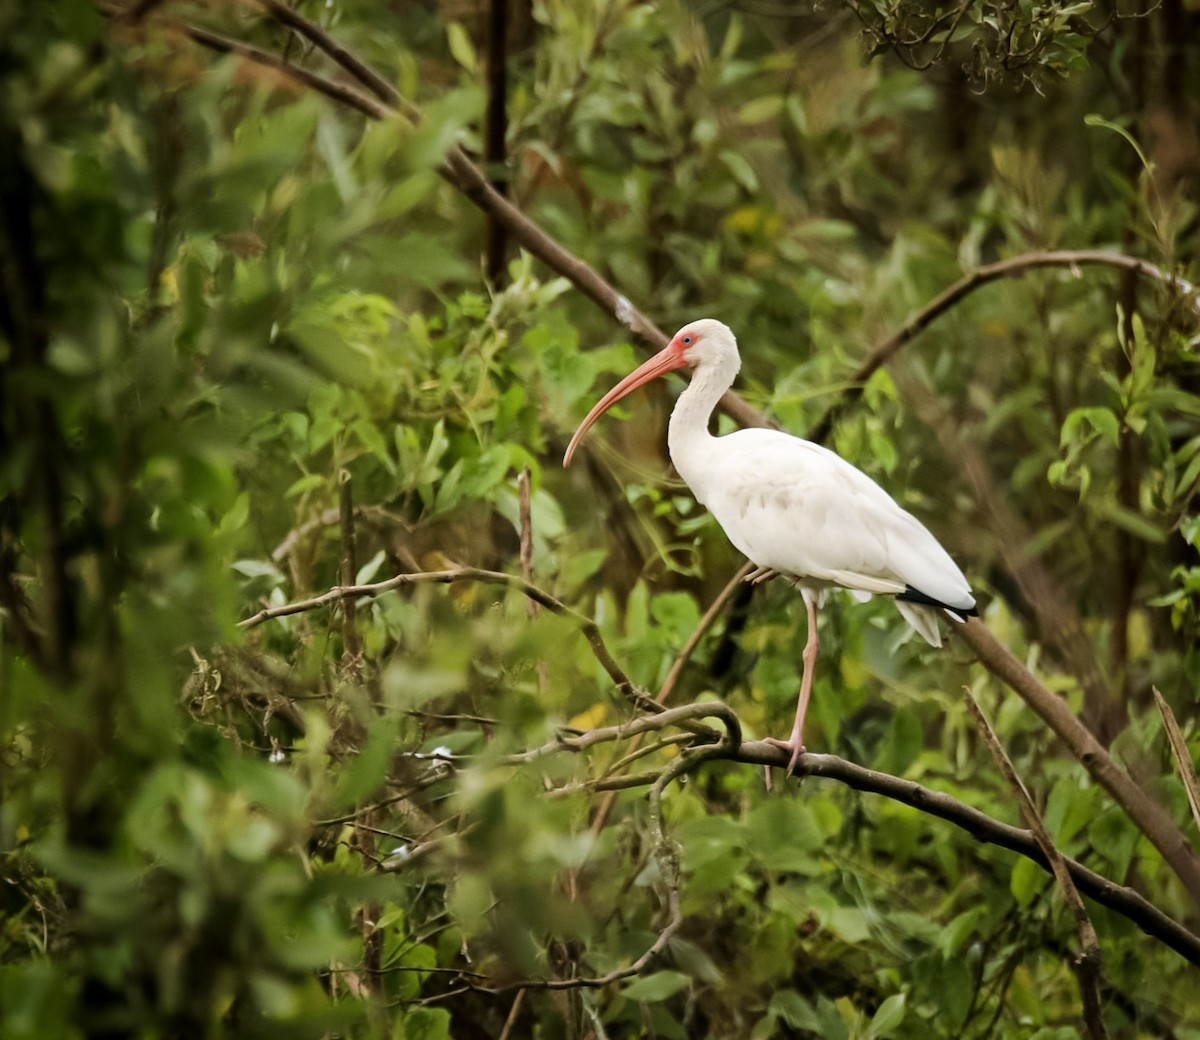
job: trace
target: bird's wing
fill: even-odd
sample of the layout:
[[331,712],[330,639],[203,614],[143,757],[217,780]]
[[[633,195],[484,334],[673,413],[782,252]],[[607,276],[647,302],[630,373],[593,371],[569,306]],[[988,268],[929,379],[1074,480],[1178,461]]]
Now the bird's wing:
[[975,604],[965,577],[931,533],[873,480],[834,453],[815,444],[774,431],[747,430],[716,439],[712,464],[700,496],[734,544],[756,564],[870,593],[895,594],[911,587],[949,606],[968,609]]

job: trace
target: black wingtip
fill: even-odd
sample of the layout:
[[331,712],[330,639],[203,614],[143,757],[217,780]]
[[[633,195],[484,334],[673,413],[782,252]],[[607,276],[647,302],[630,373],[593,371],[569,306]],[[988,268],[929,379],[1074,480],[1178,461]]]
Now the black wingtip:
[[965,622],[968,617],[974,617],[979,615],[978,607],[962,608],[947,604],[924,593],[910,585],[906,585],[905,590],[896,596],[896,599],[945,610],[961,622]]

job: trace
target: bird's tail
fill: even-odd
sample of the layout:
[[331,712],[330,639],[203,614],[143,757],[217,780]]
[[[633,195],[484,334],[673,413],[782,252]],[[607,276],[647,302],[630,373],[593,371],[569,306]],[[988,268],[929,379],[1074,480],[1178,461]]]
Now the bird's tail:
[[939,648],[942,644],[942,639],[937,620],[939,609],[932,606],[896,599],[895,604],[901,614],[912,627],[919,634],[932,646]]

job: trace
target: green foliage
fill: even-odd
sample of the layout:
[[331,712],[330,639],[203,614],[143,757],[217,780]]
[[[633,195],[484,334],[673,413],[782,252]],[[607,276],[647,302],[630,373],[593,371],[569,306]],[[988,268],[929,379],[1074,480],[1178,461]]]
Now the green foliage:
[[[451,143],[475,147],[485,100],[486,44],[470,4],[443,21],[422,5],[298,4],[423,109],[422,122],[372,121],[241,59],[197,49],[163,20],[192,18],[327,73],[319,55],[254,7],[171,5],[139,25],[107,19],[90,0],[58,0],[0,14],[0,285],[0,1035],[448,1037],[509,1036],[926,1038],[1083,1036],[1072,918],[1043,870],[914,809],[816,778],[766,791],[756,769],[709,762],[669,789],[661,808],[680,861],[682,926],[644,973],[594,990],[519,990],[522,981],[598,976],[627,967],[652,945],[667,920],[644,786],[607,795],[587,783],[675,762],[679,741],[611,741],[577,755],[553,748],[558,737],[626,721],[633,711],[572,616],[531,606],[513,585],[424,582],[239,628],[256,611],[408,572],[471,566],[521,575],[590,621],[634,684],[656,694],[740,559],[664,462],[665,390],[647,391],[596,428],[570,471],[558,460],[592,397],[635,364],[640,351],[562,276],[512,248],[501,285],[480,276],[482,219],[437,173]],[[744,396],[798,434],[818,421],[869,348],[972,266],[1032,249],[1121,246],[1170,271],[1195,265],[1197,181],[1172,148],[1194,131],[1183,105],[1136,112],[1124,98],[1148,96],[1169,13],[1116,23],[1108,69],[1086,67],[1093,5],[856,5],[871,42],[920,64],[971,59],[975,87],[1024,76],[1047,96],[967,93],[955,78],[864,55],[849,11],[538,0],[513,27],[508,170],[513,201],[666,328],[708,312],[735,326],[744,348]],[[1194,307],[1160,285],[1091,270],[1037,272],[977,289],[870,381],[832,443],[925,519],[974,578],[990,629],[1095,728],[1180,822],[1189,814],[1148,695],[1156,683],[1174,704],[1193,748],[1200,661],[1200,425]],[[1015,802],[978,744],[958,692],[966,684],[987,709],[1061,848],[1181,918],[1195,910],[1156,852],[1025,707],[962,653],[906,642],[891,604],[834,601],[824,613],[810,745],[941,790],[1011,822]],[[722,699],[755,737],[787,731],[805,633],[795,593],[779,581],[734,597],[678,675],[671,702]],[[1180,1035],[1200,1011],[1184,962],[1113,913],[1092,906],[1105,957],[1106,1019],[1114,1035]],[[1015,571],[1014,550],[1038,561],[1103,674],[1100,698]],[[964,474],[956,445],[976,448],[1022,531],[1012,532]],[[529,548],[523,557],[521,472],[528,470]]]

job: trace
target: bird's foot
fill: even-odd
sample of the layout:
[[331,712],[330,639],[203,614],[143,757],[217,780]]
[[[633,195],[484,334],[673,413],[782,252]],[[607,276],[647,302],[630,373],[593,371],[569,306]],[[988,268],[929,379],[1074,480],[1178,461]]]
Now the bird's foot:
[[780,572],[773,568],[759,566],[748,574],[743,580],[749,584],[756,585],[776,577]]
[[767,737],[764,742],[779,749],[790,752],[789,762],[787,768],[787,775],[792,776],[799,759],[805,752],[805,747],[803,743],[794,737],[786,741]]

